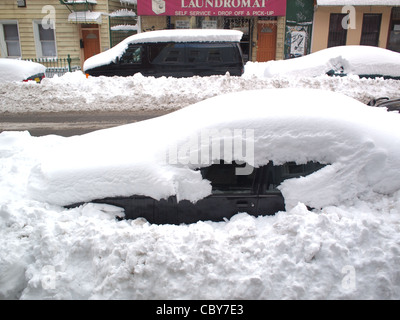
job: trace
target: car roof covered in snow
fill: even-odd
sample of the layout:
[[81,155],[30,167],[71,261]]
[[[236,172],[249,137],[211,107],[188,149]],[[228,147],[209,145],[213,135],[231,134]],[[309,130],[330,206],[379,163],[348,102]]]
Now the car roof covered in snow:
[[179,42],[239,42],[244,34],[240,31],[236,30],[214,29],[173,29],[171,30],[160,30],[136,34],[129,37],[110,49],[94,56],[86,60],[83,68],[85,71],[99,66],[108,64],[116,61],[116,58],[120,58],[130,43],[131,44],[156,43]]
[[160,30],[136,34],[127,38],[122,42],[127,43],[149,43],[160,42],[238,42],[241,40],[243,33],[237,30],[215,29],[173,29],[171,30]]
[[45,73],[46,67],[41,64],[34,62],[14,59],[4,58],[0,58],[0,82],[17,81],[21,81],[26,79],[36,74]]

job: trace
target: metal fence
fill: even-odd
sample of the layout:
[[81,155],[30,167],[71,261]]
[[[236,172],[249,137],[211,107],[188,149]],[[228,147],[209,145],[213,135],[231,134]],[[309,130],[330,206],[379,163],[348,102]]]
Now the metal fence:
[[61,58],[57,57],[51,58],[45,58],[23,59],[25,60],[40,63],[46,67],[46,71],[45,73],[46,77],[51,78],[56,75],[61,76],[68,72],[72,72],[77,70],[81,70],[80,63],[80,58],[71,58],[69,54],[66,58]]

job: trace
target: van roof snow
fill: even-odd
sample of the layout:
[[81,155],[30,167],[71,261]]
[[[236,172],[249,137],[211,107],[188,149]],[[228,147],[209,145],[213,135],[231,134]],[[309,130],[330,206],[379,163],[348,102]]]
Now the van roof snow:
[[161,30],[141,33],[130,36],[115,46],[108,50],[94,56],[86,60],[83,67],[84,71],[103,65],[106,65],[117,60],[115,58],[120,58],[128,46],[130,44],[135,43],[139,44],[144,43],[171,42],[239,42],[244,34],[240,31],[236,30],[216,29],[174,29],[170,30]]

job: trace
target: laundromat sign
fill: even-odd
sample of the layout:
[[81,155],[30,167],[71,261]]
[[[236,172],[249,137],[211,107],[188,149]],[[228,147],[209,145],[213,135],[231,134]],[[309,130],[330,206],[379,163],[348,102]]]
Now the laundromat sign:
[[172,16],[284,16],[286,13],[286,0],[139,0],[137,5],[138,15],[143,16],[161,15]]

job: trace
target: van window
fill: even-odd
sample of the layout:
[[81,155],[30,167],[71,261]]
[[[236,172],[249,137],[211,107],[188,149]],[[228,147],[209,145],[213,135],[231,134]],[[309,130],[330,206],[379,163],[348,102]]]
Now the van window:
[[212,63],[230,63],[238,61],[237,50],[233,44],[226,43],[209,43],[205,44],[193,43],[187,43],[188,57],[188,62],[192,62],[205,63],[205,62]]
[[149,45],[149,59],[151,63],[158,64],[162,63],[165,64],[172,64],[183,63],[185,60],[185,45],[177,43],[167,43],[165,44],[153,44]]
[[208,61],[213,62],[220,62],[222,61],[221,54],[221,50],[217,49],[212,49],[214,50],[210,50],[208,54]]
[[150,62],[156,64],[166,64],[189,63],[193,64],[212,63],[230,63],[238,61],[238,52],[233,44],[227,43],[155,43],[148,46],[149,50],[148,53]]
[[143,47],[141,46],[134,45],[130,45],[120,59],[120,63],[125,64],[140,64],[142,61],[143,51]]

